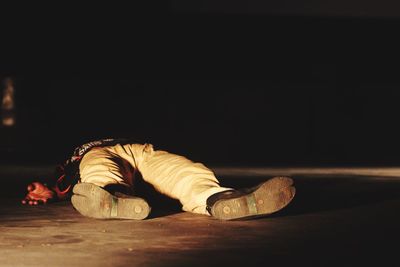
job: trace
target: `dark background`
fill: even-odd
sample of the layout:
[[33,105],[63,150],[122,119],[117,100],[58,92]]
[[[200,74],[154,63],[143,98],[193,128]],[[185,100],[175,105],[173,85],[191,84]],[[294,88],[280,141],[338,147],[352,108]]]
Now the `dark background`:
[[129,137],[141,142],[151,142],[158,148],[185,155],[194,160],[215,165],[397,165],[400,161],[399,123],[400,106],[399,47],[398,41],[400,9],[395,2],[335,1],[321,3],[314,1],[252,1],[174,1],[150,4],[145,7],[104,6],[20,7],[5,12],[0,67],[0,77],[14,77],[17,94],[17,126],[12,129],[1,128],[1,162],[57,162],[65,159],[76,145],[99,138]]

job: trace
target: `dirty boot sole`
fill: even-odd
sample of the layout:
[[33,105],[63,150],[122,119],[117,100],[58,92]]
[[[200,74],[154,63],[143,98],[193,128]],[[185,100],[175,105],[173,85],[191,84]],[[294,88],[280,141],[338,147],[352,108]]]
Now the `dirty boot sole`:
[[100,187],[90,183],[80,183],[74,186],[73,191],[74,194],[71,199],[72,204],[76,210],[84,216],[101,219],[127,219],[140,220],[144,219],[149,215],[151,208],[145,200],[141,198],[132,196],[126,197],[116,197]]
[[211,208],[211,214],[216,218],[223,220],[245,219],[264,216],[278,211],[288,205],[294,197],[296,191],[293,186],[293,179],[286,177],[275,177],[261,184],[250,192],[234,198],[218,200]]

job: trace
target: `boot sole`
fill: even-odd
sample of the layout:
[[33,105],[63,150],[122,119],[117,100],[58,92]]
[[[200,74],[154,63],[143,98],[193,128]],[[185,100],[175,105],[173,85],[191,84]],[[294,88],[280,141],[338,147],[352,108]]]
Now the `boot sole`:
[[151,209],[147,202],[143,199],[138,197],[130,196],[127,198],[114,196],[100,187],[89,183],[80,183],[75,185],[73,189],[74,194],[71,199],[72,204],[76,210],[84,216],[101,219],[122,219],[143,220],[150,214]]
[[230,199],[222,199],[216,202],[211,209],[212,216],[222,220],[228,220],[252,218],[265,216],[281,210],[289,204],[295,196],[296,190],[293,186],[293,180],[288,177],[275,177],[259,185],[254,191],[242,196]]

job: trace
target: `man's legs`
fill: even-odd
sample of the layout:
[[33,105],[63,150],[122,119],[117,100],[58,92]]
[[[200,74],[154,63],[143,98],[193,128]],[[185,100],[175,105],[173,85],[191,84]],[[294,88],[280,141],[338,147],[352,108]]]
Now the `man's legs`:
[[[220,187],[219,183],[212,171],[200,163],[195,163],[181,156],[162,151],[155,151],[151,145],[128,144],[105,148],[96,148],[86,154],[82,160],[80,167],[82,183],[75,186],[72,201],[75,207],[84,215],[99,218],[119,217],[123,218],[140,219],[135,214],[130,215],[133,209],[149,212],[150,208],[143,199],[135,200],[123,200],[111,198],[107,192],[99,187],[106,188],[111,185],[132,186],[133,169],[140,171],[144,180],[154,186],[156,190],[172,198],[177,199],[181,202],[185,211],[207,215],[211,215],[219,219],[233,219],[267,215],[283,208],[291,201],[295,193],[292,179],[285,177],[277,177],[269,180],[254,188],[238,190]],[[95,210],[96,216],[88,214],[86,203],[82,197],[84,195],[92,199],[90,210],[100,209],[101,216]],[[118,203],[118,208],[123,208],[123,217],[116,213]],[[89,194],[96,194],[95,198]],[[77,208],[78,204],[82,207]]]

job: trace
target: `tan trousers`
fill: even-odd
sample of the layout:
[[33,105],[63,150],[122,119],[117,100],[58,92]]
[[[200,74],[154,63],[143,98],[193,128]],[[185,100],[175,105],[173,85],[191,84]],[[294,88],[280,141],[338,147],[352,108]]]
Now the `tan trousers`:
[[206,209],[206,201],[209,196],[222,191],[230,190],[230,188],[220,187],[219,183],[213,172],[202,164],[193,162],[182,156],[173,154],[160,150],[154,150],[151,144],[128,144],[105,147],[98,147],[91,150],[84,156],[80,164],[80,170],[81,182],[94,184],[103,187],[109,184],[122,184],[128,186],[132,186],[135,172],[139,171],[145,181],[151,184],[160,192],[172,198],[179,200],[183,206],[183,210],[195,213],[209,215]]

